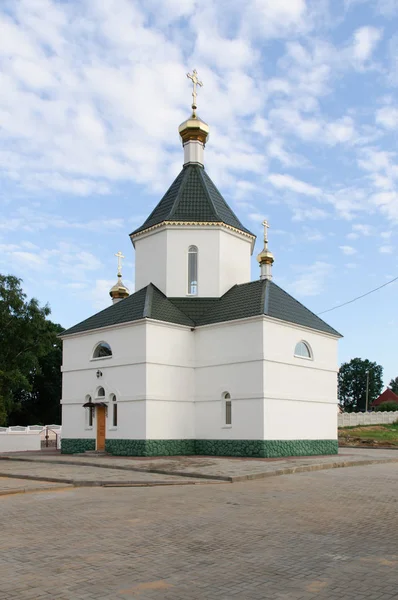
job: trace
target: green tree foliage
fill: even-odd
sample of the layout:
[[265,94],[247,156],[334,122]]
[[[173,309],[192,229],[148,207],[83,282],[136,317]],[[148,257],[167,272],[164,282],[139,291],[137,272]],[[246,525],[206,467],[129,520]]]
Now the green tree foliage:
[[383,387],[383,367],[374,362],[355,358],[350,361],[342,364],[338,374],[338,395],[340,405],[348,412],[365,410],[366,402],[367,372],[369,372],[369,383],[368,408],[371,404],[380,394]]
[[393,402],[383,402],[383,403],[378,406],[377,406],[375,410],[379,412],[383,412],[398,411],[398,404]]
[[40,357],[38,361],[38,367],[32,370],[29,376],[30,389],[23,389],[17,390],[14,394],[14,400],[13,407],[9,415],[8,422],[9,425],[26,425],[39,424],[44,425],[53,423],[57,424],[61,424],[61,408],[60,403],[62,384],[61,363],[62,365],[62,341],[56,336],[64,330],[61,326],[49,322],[49,327],[54,331],[54,341],[51,350],[45,355]]
[[58,366],[53,365],[55,370],[61,367],[60,353],[55,354],[55,348],[60,346],[56,336],[61,328],[47,319],[50,312],[49,306],[40,307],[36,299],[28,300],[21,287],[21,280],[11,275],[5,276],[0,274],[0,421],[1,425],[8,424],[8,416],[22,404],[21,398],[23,394],[33,393],[35,386],[37,395],[40,385],[46,387],[48,383],[40,382],[40,376],[51,367],[47,364],[44,357],[48,357],[49,362],[59,360]]
[[393,379],[392,378],[389,384],[389,386],[394,393],[398,395],[398,377],[397,377]]

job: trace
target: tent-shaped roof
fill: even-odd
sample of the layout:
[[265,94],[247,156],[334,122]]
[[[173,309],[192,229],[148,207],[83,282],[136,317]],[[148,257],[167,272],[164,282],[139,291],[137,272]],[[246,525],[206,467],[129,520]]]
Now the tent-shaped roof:
[[189,164],[184,166],[182,170],[158,204],[141,227],[132,232],[132,236],[164,222],[181,222],[218,223],[227,225],[255,237],[249,230],[244,227],[222,196],[202,166],[198,164]]

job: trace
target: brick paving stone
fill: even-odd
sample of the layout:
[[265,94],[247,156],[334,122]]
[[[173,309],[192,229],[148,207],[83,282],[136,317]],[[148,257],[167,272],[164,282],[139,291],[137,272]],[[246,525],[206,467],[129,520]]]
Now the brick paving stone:
[[269,600],[398,600],[398,463],[303,473],[234,484],[170,487],[122,488],[75,488],[53,492],[0,497],[2,532],[0,539],[0,600],[24,600],[48,598],[52,600],[127,600],[134,597],[140,600]]
[[[0,460],[0,490],[1,488],[1,480],[7,477],[31,477],[57,480],[61,483],[64,482],[68,483],[73,481],[78,484],[84,482],[101,482],[105,484],[110,484],[115,482],[120,484],[134,482],[141,484],[153,484],[157,482],[186,484],[193,482],[203,483],[205,480],[197,480],[193,478],[186,477],[182,478],[176,475],[160,475],[152,473],[106,468],[97,468],[85,465],[61,464],[56,463],[52,464],[45,462],[34,462],[11,460]],[[9,479],[7,486],[12,487],[12,483]]]

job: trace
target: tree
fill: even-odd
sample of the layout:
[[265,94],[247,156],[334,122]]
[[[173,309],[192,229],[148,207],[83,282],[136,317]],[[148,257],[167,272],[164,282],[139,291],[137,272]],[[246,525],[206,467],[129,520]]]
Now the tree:
[[383,382],[382,378],[383,372],[383,367],[374,362],[355,358],[350,361],[342,364],[338,374],[338,391],[339,403],[347,412],[358,411],[364,411],[366,406],[367,373],[369,374],[368,395],[368,408],[381,393],[383,386]]
[[398,377],[395,378],[390,380],[389,386],[394,393],[397,394],[398,394]]
[[60,325],[49,322],[49,327],[54,331],[54,340],[53,345],[50,351],[38,359],[38,367],[32,370],[29,376],[30,390],[23,389],[17,390],[14,394],[14,398],[13,407],[9,415],[8,421],[9,425],[26,425],[39,424],[43,425],[61,422],[61,407],[60,403],[62,384],[61,363],[62,365],[62,341],[56,336],[64,330]]
[[23,391],[30,392],[32,388],[32,377],[40,372],[40,359],[51,352],[57,339],[54,324],[47,320],[50,310],[48,306],[40,307],[36,299],[28,300],[21,287],[21,280],[11,275],[5,276],[0,274],[0,424],[6,424],[10,413],[15,406],[15,393]]

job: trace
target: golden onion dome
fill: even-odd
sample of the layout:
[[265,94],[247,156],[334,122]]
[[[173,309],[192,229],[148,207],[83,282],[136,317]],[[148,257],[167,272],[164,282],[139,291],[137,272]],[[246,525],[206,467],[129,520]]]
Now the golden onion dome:
[[273,253],[266,249],[263,249],[257,256],[257,260],[260,264],[262,263],[271,264],[274,262],[274,258]]
[[118,280],[116,284],[112,287],[109,293],[112,299],[121,299],[125,298],[129,296],[129,290],[124,284],[122,281],[121,275],[118,275]]
[[193,113],[190,118],[189,118],[180,125],[178,129],[180,135],[182,139],[183,144],[191,140],[195,140],[199,141],[205,146],[209,133],[209,126],[202,120]]

